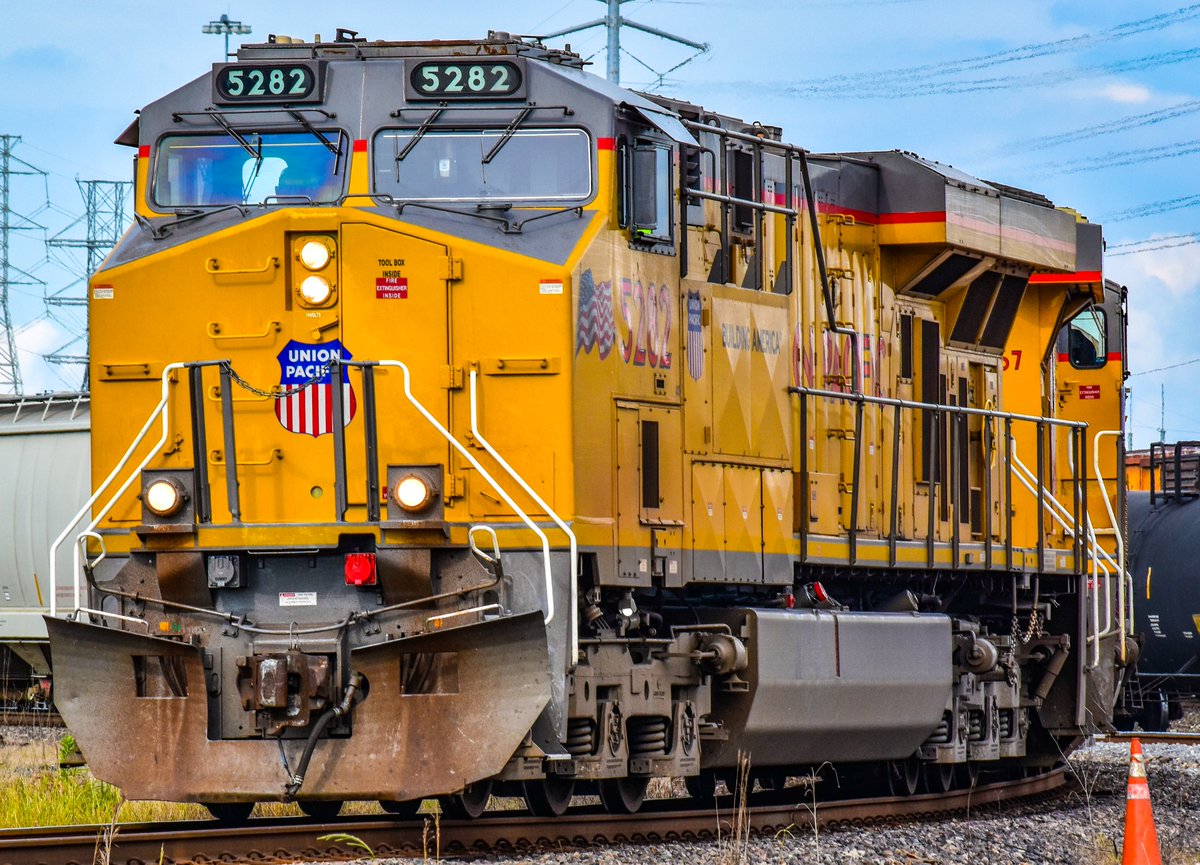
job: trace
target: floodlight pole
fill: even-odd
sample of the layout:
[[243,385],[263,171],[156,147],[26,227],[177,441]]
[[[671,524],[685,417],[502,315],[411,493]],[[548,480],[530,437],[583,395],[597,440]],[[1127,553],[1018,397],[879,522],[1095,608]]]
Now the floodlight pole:
[[222,14],[219,19],[211,20],[201,28],[203,34],[224,35],[224,50],[223,61],[228,59],[230,55],[229,48],[229,38],[231,34],[244,35],[252,33],[251,27],[238,20],[231,20],[227,14]]

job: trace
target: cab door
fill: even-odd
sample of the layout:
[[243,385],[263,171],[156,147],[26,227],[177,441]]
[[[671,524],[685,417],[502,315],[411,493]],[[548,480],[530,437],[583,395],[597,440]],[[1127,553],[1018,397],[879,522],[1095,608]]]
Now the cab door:
[[[1082,467],[1087,478],[1089,516],[1103,544],[1111,553],[1115,546],[1110,537],[1113,531],[1095,474],[1094,457],[1098,449],[1101,474],[1110,502],[1116,502],[1124,410],[1125,328],[1124,292],[1114,282],[1106,283],[1104,303],[1089,306],[1071,318],[1058,334],[1056,347],[1055,388],[1059,418],[1088,423],[1086,434],[1086,466]],[[1072,466],[1073,456],[1067,453],[1069,436],[1059,435],[1060,465]],[[1070,502],[1070,489],[1064,486],[1061,501]],[[1121,512],[1114,504],[1114,513]]]

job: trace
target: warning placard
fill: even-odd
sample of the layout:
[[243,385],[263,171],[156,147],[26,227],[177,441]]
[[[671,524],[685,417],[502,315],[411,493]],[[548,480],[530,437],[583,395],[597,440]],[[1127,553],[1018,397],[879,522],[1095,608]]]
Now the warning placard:
[[376,299],[408,299],[408,284],[407,277],[376,277]]
[[1079,399],[1084,400],[1099,400],[1101,397],[1101,386],[1096,383],[1091,385],[1079,385]]

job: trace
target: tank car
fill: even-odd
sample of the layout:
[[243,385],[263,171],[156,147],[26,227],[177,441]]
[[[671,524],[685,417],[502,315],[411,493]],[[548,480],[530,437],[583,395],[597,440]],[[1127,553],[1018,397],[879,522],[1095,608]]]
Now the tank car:
[[[48,553],[53,540],[90,494],[89,445],[90,406],[87,393],[57,393],[40,395],[0,397],[0,601],[0,698],[4,710],[50,709],[50,670],[46,627],[42,617],[49,607],[51,586]],[[68,549],[59,555],[58,567],[70,568],[70,557]]]
[[135,798],[200,801],[224,817],[244,816],[256,800],[296,800],[311,813],[329,813],[346,799],[379,800],[398,812],[434,796],[456,813],[479,814],[495,789],[523,795],[534,812],[560,815],[576,792],[597,792],[610,811],[637,809],[651,777],[684,777],[692,794],[707,797],[745,754],[764,785],[827,764],[906,792],[1049,765],[1109,719],[1128,650],[1117,533],[1121,354],[1104,325],[1100,228],[1042,198],[902,151],[816,155],[783,141],[780,129],[618,87],[586,71],[580,56],[502,33],[465,41],[369,42],[342,30],[332,42],[270,38],[146,106],[118,142],[135,148],[136,223],[90,283],[95,514],[80,525],[68,620],[48,619],[61,710],[94,772]]
[[1194,702],[1200,694],[1200,635],[1200,610],[1196,592],[1197,531],[1200,509],[1196,502],[1200,495],[1197,470],[1200,465],[1200,445],[1193,441],[1169,444],[1155,443],[1139,462],[1140,476],[1145,478],[1147,489],[1129,492],[1129,571],[1132,583],[1136,630],[1141,642],[1136,668],[1125,685],[1116,720],[1119,727],[1132,729],[1135,724],[1149,731],[1160,731],[1182,716],[1184,704]]

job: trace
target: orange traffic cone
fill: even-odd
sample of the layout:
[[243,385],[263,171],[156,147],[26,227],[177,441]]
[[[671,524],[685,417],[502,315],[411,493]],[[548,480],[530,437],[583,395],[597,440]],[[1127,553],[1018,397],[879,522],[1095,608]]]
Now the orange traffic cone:
[[1161,857],[1152,810],[1147,776],[1140,741],[1135,737],[1131,742],[1131,749],[1127,791],[1127,803],[1122,860],[1122,865],[1161,865]]

